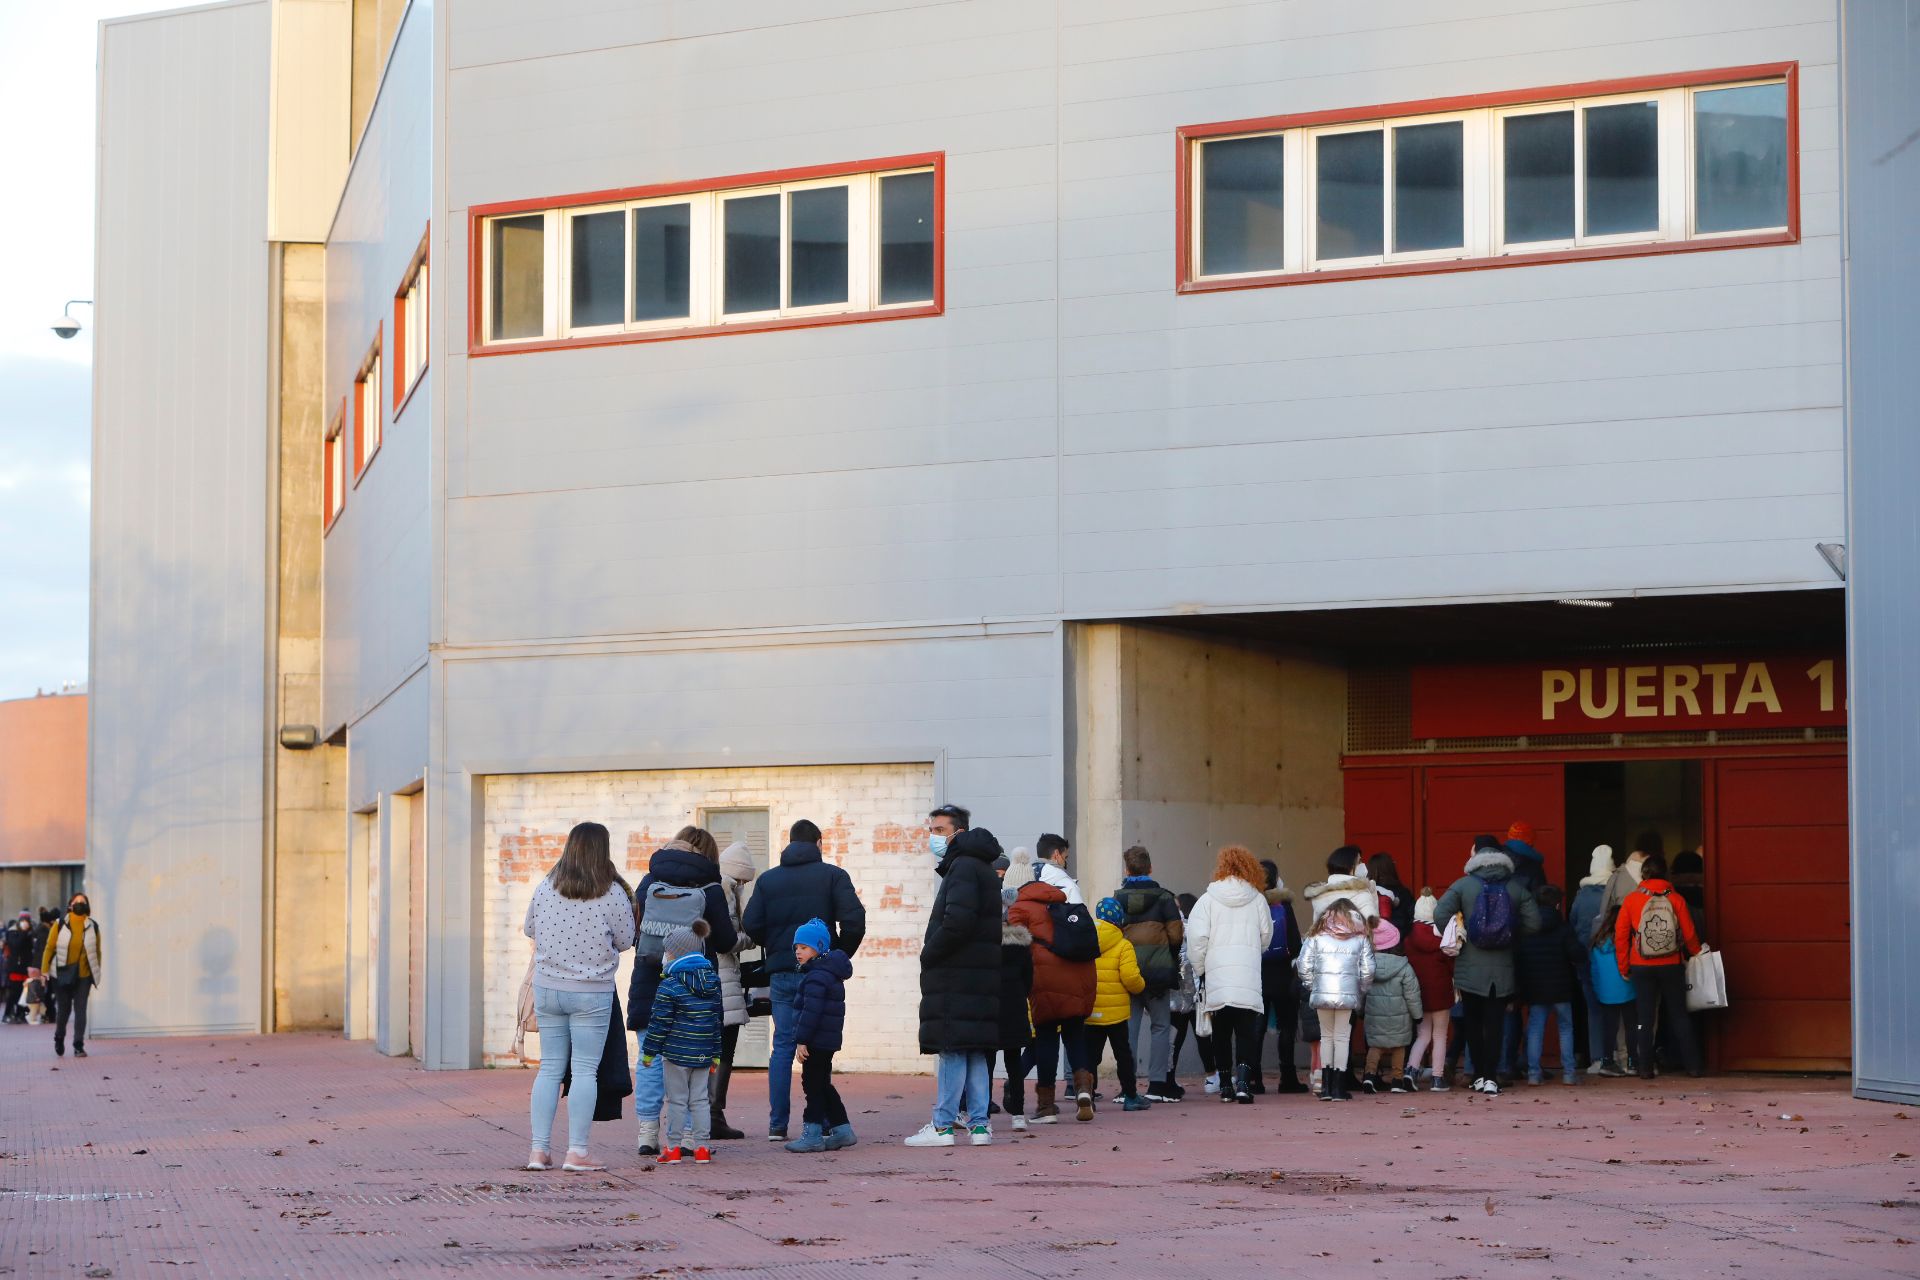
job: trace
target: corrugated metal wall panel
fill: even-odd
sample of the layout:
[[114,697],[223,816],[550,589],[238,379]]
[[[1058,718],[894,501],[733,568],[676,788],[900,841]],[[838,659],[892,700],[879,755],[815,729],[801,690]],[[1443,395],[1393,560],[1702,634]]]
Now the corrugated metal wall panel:
[[93,479],[93,565],[88,880],[106,936],[107,977],[92,1007],[101,1032],[258,1030],[262,1020],[263,762],[267,747],[269,342],[270,251],[266,238],[269,5],[261,1],[103,24],[101,36]]

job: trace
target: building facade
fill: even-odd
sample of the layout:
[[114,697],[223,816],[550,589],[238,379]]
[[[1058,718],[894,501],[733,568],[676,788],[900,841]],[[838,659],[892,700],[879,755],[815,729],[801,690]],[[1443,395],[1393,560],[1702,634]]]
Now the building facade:
[[83,881],[85,850],[87,730],[87,694],[82,691],[66,691],[0,702],[0,918],[11,917],[20,910],[62,906]]
[[[344,1030],[439,1068],[483,1064],[509,1045],[525,898],[576,820],[607,822],[632,874],[680,824],[697,821],[775,857],[792,820],[812,817],[873,912],[855,978],[849,1063],[911,1071],[917,949],[933,879],[920,824],[932,802],[963,802],[1010,847],[1061,830],[1089,890],[1118,883],[1120,850],[1146,843],[1164,883],[1198,890],[1220,843],[1246,843],[1300,885],[1342,841],[1394,854],[1409,884],[1445,882],[1475,833],[1530,822],[1552,879],[1572,885],[1594,848],[1657,832],[1669,853],[1701,852],[1708,933],[1724,947],[1736,1003],[1713,1037],[1721,1066],[1846,1070],[1852,1061],[1845,601],[1831,558],[1847,539],[1842,15],[1833,4],[1363,9],[1335,3],[600,5],[257,2],[174,19],[253,28],[270,105],[233,189],[250,219],[294,202],[287,154],[320,127],[273,87],[305,76],[351,138],[326,217],[262,232],[256,287],[278,341],[256,361],[255,472],[190,478],[150,502],[250,485],[230,519],[277,533],[279,551],[230,570],[248,591],[232,765],[264,771],[224,873],[277,907],[250,961],[280,990],[333,989]],[[336,74],[281,63],[294,20],[324,26]],[[103,221],[102,378],[117,353]],[[1870,89],[1889,120],[1914,116],[1908,88]],[[103,114],[103,212],[120,149]],[[131,569],[105,549],[96,574],[120,582]],[[103,436],[133,424],[103,404]]]

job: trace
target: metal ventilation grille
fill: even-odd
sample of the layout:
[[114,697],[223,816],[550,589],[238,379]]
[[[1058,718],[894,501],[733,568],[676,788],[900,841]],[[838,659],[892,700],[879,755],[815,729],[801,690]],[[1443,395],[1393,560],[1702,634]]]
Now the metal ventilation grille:
[[1411,703],[1409,670],[1403,667],[1375,668],[1356,667],[1350,671],[1347,687],[1347,751],[1354,754],[1407,751],[1415,748],[1410,731]]

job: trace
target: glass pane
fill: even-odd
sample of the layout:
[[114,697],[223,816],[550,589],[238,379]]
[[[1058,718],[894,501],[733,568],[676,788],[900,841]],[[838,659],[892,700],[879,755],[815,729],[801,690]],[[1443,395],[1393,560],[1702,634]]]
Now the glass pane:
[[494,340],[540,337],[544,328],[544,216],[537,214],[493,219],[490,223],[491,295],[490,338]]
[[624,259],[624,211],[617,210],[571,217],[571,327],[622,324],[624,307],[623,285]]
[[1280,135],[1210,141],[1201,146],[1201,275],[1284,270],[1284,138]]
[[933,220],[934,216],[934,175],[931,171],[890,176],[880,179],[880,276],[879,299],[881,305],[933,300],[934,294]]
[[1317,259],[1324,260],[1377,255],[1382,252],[1384,215],[1383,138],[1380,130],[1322,136],[1315,139],[1317,192]]
[[780,304],[780,197],[776,194],[731,199],[724,203],[724,312],[732,314],[777,310]]
[[1393,247],[1396,252],[1458,248],[1464,245],[1463,122],[1453,121],[1403,127],[1394,130],[1394,222]]
[[690,204],[681,204],[641,207],[634,210],[634,273],[633,320],[637,322],[690,317]]
[[1504,240],[1507,244],[1573,239],[1575,235],[1575,139],[1573,111],[1566,111],[1508,117],[1503,120],[1503,193]]
[[1598,236],[1657,230],[1659,226],[1658,135],[1658,104],[1646,101],[1585,109],[1585,235]]
[[848,299],[848,187],[838,186],[789,192],[789,306],[800,307],[845,303]]
[[1696,227],[1701,233],[1786,226],[1787,220],[1787,87],[1782,83],[1715,90],[1694,94]]

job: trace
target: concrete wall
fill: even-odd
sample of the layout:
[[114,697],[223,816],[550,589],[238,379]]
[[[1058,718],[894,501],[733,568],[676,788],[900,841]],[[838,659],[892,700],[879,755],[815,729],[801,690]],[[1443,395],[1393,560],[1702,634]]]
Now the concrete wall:
[[100,1032],[258,1031],[265,1023],[263,944],[265,774],[268,758],[269,553],[270,257],[266,236],[269,6],[263,0],[103,23],[100,42],[88,818],[88,877],[111,965],[92,1010]]
[[1346,676],[1340,665],[1297,654],[1149,626],[1080,624],[1070,629],[1075,721],[1073,868],[1091,902],[1114,890],[1123,875],[1119,854],[1133,844],[1145,845],[1153,856],[1156,879],[1171,889],[1198,893],[1210,879],[1218,847],[1238,843],[1279,864],[1284,882],[1296,889],[1323,876],[1325,854],[1343,841],[1344,802],[1339,760],[1344,741]]
[[85,850],[88,698],[84,693],[0,701],[0,865],[80,862]]
[[1912,977],[1920,968],[1920,945],[1908,925],[1920,903],[1920,801],[1913,784],[1920,767],[1920,593],[1915,593],[1920,535],[1913,518],[1912,478],[1920,472],[1920,443],[1913,396],[1913,353],[1920,339],[1914,299],[1920,296],[1920,261],[1913,244],[1913,215],[1920,199],[1920,4],[1847,2],[1842,6],[1846,146],[1845,160],[1851,512],[1848,538],[1851,817],[1854,1059],[1856,1091],[1868,1097],[1920,1102],[1920,1008]]
[[352,0],[273,0],[273,32],[270,143],[269,238],[276,242],[323,242],[338,201],[349,157],[348,108],[351,50]]

